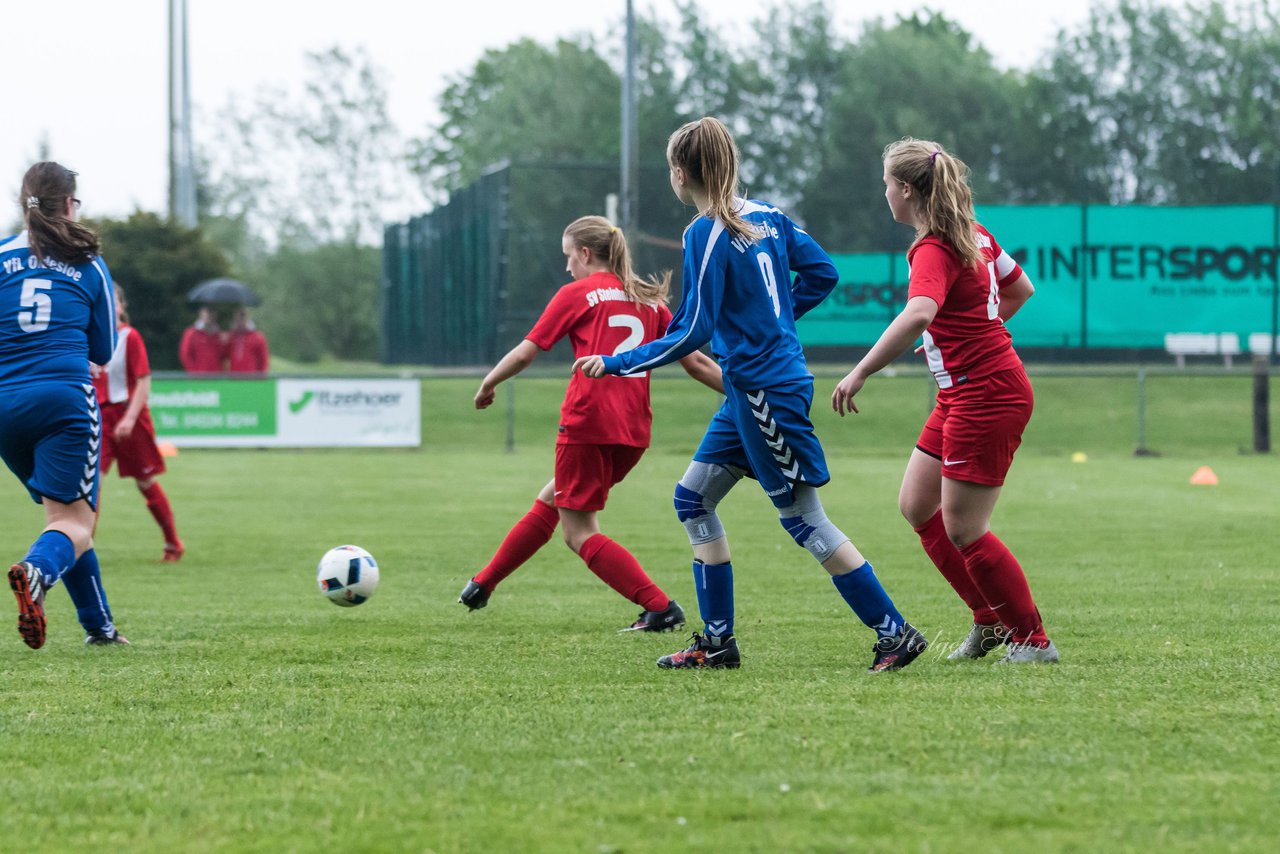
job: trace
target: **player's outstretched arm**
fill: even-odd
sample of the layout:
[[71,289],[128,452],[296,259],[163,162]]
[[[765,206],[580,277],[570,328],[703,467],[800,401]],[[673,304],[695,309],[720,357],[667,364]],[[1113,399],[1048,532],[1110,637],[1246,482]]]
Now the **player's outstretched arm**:
[[526,339],[511,349],[485,377],[474,397],[475,408],[483,410],[494,402],[496,386],[518,374],[530,365],[536,358],[540,351],[536,344]]
[[722,370],[717,362],[701,352],[696,350],[678,360],[689,376],[721,394],[724,394]]
[[855,413],[859,411],[853,399],[869,377],[876,373],[904,352],[927,328],[937,314],[938,304],[929,297],[918,296],[909,299],[905,308],[890,324],[877,341],[853,370],[837,384],[832,396],[832,409],[842,416],[849,412]]

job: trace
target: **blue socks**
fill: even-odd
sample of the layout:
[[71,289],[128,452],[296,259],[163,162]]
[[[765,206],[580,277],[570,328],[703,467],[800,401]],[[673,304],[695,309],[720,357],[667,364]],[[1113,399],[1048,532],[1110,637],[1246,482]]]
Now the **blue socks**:
[[110,610],[101,582],[99,563],[94,550],[90,549],[82,555],[72,568],[63,575],[63,582],[72,601],[76,608],[79,622],[87,633],[99,633],[111,635],[114,629]]
[[734,626],[734,601],[732,563],[705,564],[695,559],[693,563],[694,580],[700,614],[705,624],[707,637],[715,641],[719,641],[732,635]]
[[75,561],[74,547],[70,538],[62,532],[50,530],[43,532],[30,548],[24,560],[37,568],[43,575],[46,588],[56,583]]
[[866,563],[844,574],[831,577],[836,589],[863,623],[877,632],[878,637],[893,637],[900,633],[905,622],[875,575],[871,564]]

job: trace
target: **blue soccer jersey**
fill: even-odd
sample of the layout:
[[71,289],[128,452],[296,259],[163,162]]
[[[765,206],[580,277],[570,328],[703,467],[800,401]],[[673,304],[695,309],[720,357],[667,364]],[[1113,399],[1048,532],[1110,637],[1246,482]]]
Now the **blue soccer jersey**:
[[45,382],[89,382],[89,361],[103,365],[110,360],[115,344],[115,314],[112,283],[106,264],[100,256],[74,267],[47,256],[41,264],[30,249],[27,231],[0,241],[0,389]]
[[721,221],[705,215],[686,228],[683,241],[683,295],[664,337],[619,355],[604,357],[605,372],[627,376],[678,360],[709,341],[726,379],[740,389],[755,390],[810,378],[794,322],[828,296],[838,282],[838,274],[829,256],[812,238],[775,207],[760,201],[742,200],[739,213],[758,230],[759,239],[753,242],[731,236]]

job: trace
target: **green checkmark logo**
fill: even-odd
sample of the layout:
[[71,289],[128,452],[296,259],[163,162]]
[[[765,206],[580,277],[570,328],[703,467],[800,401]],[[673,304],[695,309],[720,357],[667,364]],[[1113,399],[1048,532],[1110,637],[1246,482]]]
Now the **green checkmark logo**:
[[306,391],[299,400],[287,403],[292,414],[296,414],[302,410],[312,399],[315,393],[312,391]]

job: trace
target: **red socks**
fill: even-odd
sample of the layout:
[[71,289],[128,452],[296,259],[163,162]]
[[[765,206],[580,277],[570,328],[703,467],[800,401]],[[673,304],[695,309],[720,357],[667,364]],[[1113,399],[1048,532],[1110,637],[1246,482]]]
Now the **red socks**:
[[960,551],[974,583],[997,614],[1004,625],[1011,630],[1011,640],[1015,643],[1030,643],[1040,646],[1047,645],[1048,640],[1022,568],[1009,550],[992,532],[988,532]]
[[488,593],[492,593],[496,586],[531,557],[550,540],[559,521],[558,510],[539,500],[535,500],[532,507],[511,529],[490,562],[472,579]]
[[148,488],[142,491],[147,507],[160,527],[167,545],[178,545],[180,541],[177,533],[172,510],[166,495],[158,481],[152,483]]
[[940,510],[923,525],[915,529],[926,553],[944,577],[973,613],[973,623],[981,625],[989,625],[1001,622],[996,612],[991,608],[971,577],[965,558],[947,535]]
[[619,594],[648,611],[662,611],[670,605],[670,599],[649,577],[635,558],[625,548],[602,533],[598,533],[587,539],[578,553],[590,570]]

